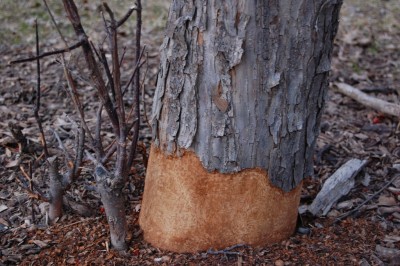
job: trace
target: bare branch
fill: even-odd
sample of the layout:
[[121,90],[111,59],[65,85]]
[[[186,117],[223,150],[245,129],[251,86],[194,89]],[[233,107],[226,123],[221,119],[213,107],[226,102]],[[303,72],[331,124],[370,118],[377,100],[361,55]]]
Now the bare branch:
[[111,20],[111,24],[109,28],[110,32],[109,37],[112,57],[113,69],[113,81],[115,93],[116,105],[117,113],[119,124],[118,144],[117,151],[116,176],[124,176],[125,172],[126,156],[126,124],[125,111],[122,92],[121,90],[120,71],[120,66],[119,62],[118,49],[117,30],[116,21],[113,13],[106,2],[104,2],[103,5]]
[[130,7],[128,11],[117,23],[117,27],[119,27],[123,25],[131,15],[133,12],[134,11],[139,9],[135,7],[137,6],[132,6],[134,7]]
[[[57,24],[52,12],[51,11],[51,10],[48,5],[46,0],[43,0],[44,3],[47,11],[56,29],[64,43],[66,48],[68,49],[68,44],[60,29]],[[70,51],[69,49],[68,51]]]
[[112,75],[106,58],[104,50],[100,47],[100,53],[99,57],[104,67],[108,80],[108,84],[110,88],[111,93],[113,97],[113,101],[115,102],[115,93],[113,76]]
[[105,164],[110,157],[114,154],[117,149],[117,144],[114,140],[110,146],[106,153],[101,159],[101,163],[104,164]]
[[78,113],[80,117],[81,123],[88,134],[92,145],[95,146],[94,143],[95,143],[93,138],[87,125],[85,119],[82,105],[80,101],[76,87],[72,77],[69,71],[66,67],[64,58],[62,56],[62,62],[64,69],[64,73],[66,77],[68,85],[69,90],[68,91],[73,101],[75,108]]
[[59,145],[59,149],[63,151],[65,158],[65,165],[67,166],[70,161],[72,161],[72,157],[68,152],[65,147],[58,134],[55,130],[52,130],[53,133]]
[[70,51],[80,47],[83,43],[84,42],[80,41],[75,44],[64,49],[61,49],[48,52],[42,54],[38,54],[34,57],[27,58],[23,59],[13,60],[15,61],[10,61],[9,64],[13,64],[27,62],[33,61],[49,56],[63,53],[67,52],[71,52]]
[[72,178],[71,183],[79,176],[80,170],[81,164],[82,166],[84,148],[85,140],[85,130],[83,126],[81,125],[79,129],[79,133],[77,135],[76,150],[76,154],[72,171]]
[[149,67],[148,60],[148,54],[146,51],[146,61],[145,59],[146,64],[146,68],[141,85],[141,92],[143,108],[143,112],[144,118],[146,123],[150,129],[150,132],[152,132],[152,127],[150,124],[147,114],[145,98],[145,87],[144,85],[145,79],[147,75]]
[[102,156],[103,158],[104,150],[101,137],[101,131],[102,117],[101,115],[103,106],[101,103],[100,105],[97,112],[96,126],[95,131],[95,140],[96,156],[98,160],[101,160]]
[[[49,157],[46,141],[42,125],[40,116],[39,115],[40,104],[41,96],[41,92],[40,85],[41,87],[40,66],[40,59],[38,58],[36,59],[37,71],[37,78],[36,99],[36,104],[34,110],[34,115],[38,125],[41,136],[41,139],[43,144],[43,148],[46,159]],[[39,39],[38,27],[37,20],[35,20],[36,41],[36,52],[37,56],[40,54]]]
[[108,115],[109,116],[115,132],[119,132],[119,126],[117,114],[115,109],[107,92],[106,86],[99,68],[97,64],[91,47],[87,36],[82,26],[77,8],[73,0],[63,0],[64,8],[78,38],[78,39],[82,41],[82,47],[87,64],[91,74],[90,76],[92,80],[94,86],[97,90],[100,98]]
[[136,32],[136,63],[137,69],[135,69],[136,74],[134,75],[133,88],[133,101],[135,106],[134,115],[134,120],[138,120],[134,123],[132,140],[128,158],[127,166],[129,170],[132,165],[134,158],[136,154],[136,149],[139,135],[140,115],[140,109],[139,105],[140,101],[140,70],[139,63],[141,59],[143,52],[141,52],[141,30],[142,22],[141,17],[142,15],[141,10],[142,12],[141,0],[137,0],[137,9]]
[[128,88],[131,84],[140,68],[144,63],[145,62],[140,62],[144,53],[146,46],[144,46],[140,54],[139,58],[139,62],[136,62],[135,67],[132,73],[128,83],[126,84],[124,89],[123,90],[123,94],[125,94],[128,89]]

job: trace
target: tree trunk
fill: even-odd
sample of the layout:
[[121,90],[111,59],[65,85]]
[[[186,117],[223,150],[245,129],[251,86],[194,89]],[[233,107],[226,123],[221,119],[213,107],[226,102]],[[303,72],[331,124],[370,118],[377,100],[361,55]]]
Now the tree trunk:
[[337,31],[339,11],[342,1],[310,0],[283,1],[263,0],[250,1],[194,0],[190,1],[174,0],[170,9],[166,35],[162,47],[160,71],[153,106],[153,132],[154,144],[151,152],[141,212],[140,221],[146,240],[159,247],[181,252],[223,247],[238,243],[259,245],[278,241],[289,236],[295,228],[302,179],[312,174],[312,158],[326,92],[334,37]]

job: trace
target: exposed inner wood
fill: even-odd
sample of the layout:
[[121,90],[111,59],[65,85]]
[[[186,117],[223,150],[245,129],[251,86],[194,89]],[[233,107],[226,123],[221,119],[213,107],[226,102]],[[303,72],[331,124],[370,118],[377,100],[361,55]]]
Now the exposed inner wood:
[[264,170],[258,169],[247,169],[236,173],[226,174],[215,172],[210,173],[204,168],[195,153],[188,151],[184,151],[181,157],[164,155],[162,151],[152,146],[146,180],[145,188],[139,222],[143,230],[145,240],[158,247],[177,252],[193,252],[210,248],[221,249],[234,244],[243,243],[251,245],[262,245],[277,242],[287,238],[292,234],[295,228],[297,217],[297,209],[300,197],[301,185],[286,193],[272,184]]

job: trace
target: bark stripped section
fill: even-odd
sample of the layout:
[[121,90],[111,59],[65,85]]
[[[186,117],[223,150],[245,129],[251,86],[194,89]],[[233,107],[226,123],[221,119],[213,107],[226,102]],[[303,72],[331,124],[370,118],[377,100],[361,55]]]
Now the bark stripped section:
[[266,170],[273,184],[286,191],[293,189],[306,176],[312,174],[312,157],[327,86],[333,42],[337,29],[339,12],[342,0],[256,0],[252,1],[194,0],[188,1],[174,0],[170,9],[168,29],[162,48],[160,72],[153,108],[154,141],[166,154],[180,154],[179,149],[191,149],[197,154],[207,170],[228,173],[258,167]]

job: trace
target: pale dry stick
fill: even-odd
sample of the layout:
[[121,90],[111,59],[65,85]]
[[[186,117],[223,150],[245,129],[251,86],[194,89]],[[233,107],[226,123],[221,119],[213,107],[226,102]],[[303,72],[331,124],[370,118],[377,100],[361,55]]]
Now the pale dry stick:
[[374,109],[380,112],[393,116],[400,117],[400,106],[396,104],[385,101],[368,95],[364,93],[352,86],[344,83],[334,83],[340,93],[344,94],[349,97],[366,106]]
[[78,224],[91,221],[94,220],[98,220],[101,218],[99,217],[92,217],[94,218],[89,218],[79,221],[68,224],[61,227],[58,229],[64,229]]

